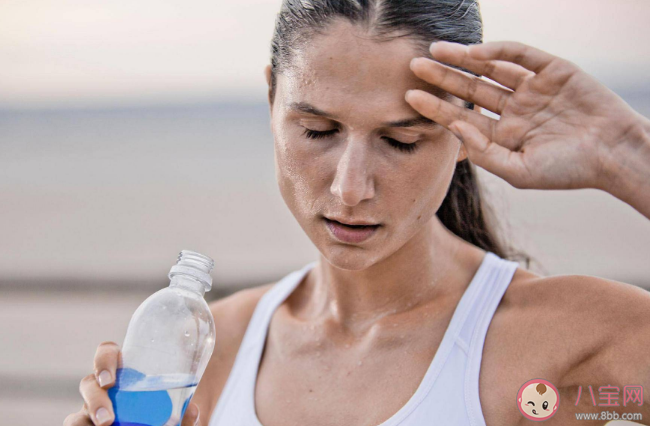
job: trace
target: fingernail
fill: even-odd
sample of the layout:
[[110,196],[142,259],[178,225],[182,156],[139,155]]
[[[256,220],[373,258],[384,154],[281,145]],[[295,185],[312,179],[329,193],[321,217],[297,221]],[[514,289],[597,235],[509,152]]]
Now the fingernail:
[[102,424],[110,419],[110,415],[107,409],[103,407],[100,407],[96,412],[96,416],[95,414],[96,419],[99,424]]
[[111,382],[112,378],[110,372],[106,370],[103,370],[98,376],[98,380],[101,388],[102,387],[103,387]]
[[411,98],[417,94],[415,93],[419,91],[416,89],[409,89],[411,90],[407,90],[407,91],[405,94],[405,99],[410,102],[408,98],[411,97]]

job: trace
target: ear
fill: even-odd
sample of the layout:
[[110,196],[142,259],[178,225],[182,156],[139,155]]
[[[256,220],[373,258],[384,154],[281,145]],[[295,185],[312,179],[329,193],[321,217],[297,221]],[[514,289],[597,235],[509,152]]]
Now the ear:
[[[464,144],[462,143],[458,154],[457,161],[458,162],[462,161],[468,157],[468,154]],[[481,107],[474,104],[473,107],[473,111],[477,112],[477,113],[481,114]]]
[[271,65],[269,64],[265,67],[264,72],[265,76],[268,87],[268,100],[270,107],[272,103],[271,100]]
[[267,64],[264,70],[264,72],[267,84],[269,87],[270,89],[271,79],[271,65],[269,64]]

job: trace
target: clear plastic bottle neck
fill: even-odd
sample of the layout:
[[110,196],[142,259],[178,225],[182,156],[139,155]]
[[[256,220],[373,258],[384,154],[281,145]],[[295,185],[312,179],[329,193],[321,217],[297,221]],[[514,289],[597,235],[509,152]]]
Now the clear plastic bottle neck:
[[198,293],[202,298],[205,294],[206,290],[205,284],[199,281],[192,277],[180,274],[176,274],[171,280],[169,287],[176,287],[186,289]]
[[202,296],[211,289],[212,281],[210,272],[214,265],[214,261],[210,258],[199,253],[187,250],[182,250],[178,258],[177,264],[172,267],[168,276],[171,281],[170,287],[182,287],[197,292]]

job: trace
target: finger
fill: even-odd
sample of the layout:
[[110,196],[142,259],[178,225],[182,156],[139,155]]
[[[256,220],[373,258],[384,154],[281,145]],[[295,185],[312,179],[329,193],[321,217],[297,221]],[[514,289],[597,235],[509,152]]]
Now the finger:
[[540,72],[553,61],[560,58],[546,52],[528,45],[519,42],[505,41],[499,42],[490,42],[481,44],[473,45],[468,48],[469,54],[472,58],[485,61],[490,60],[497,60],[511,62],[522,66],[527,69],[536,73]]
[[97,426],[109,425],[114,421],[114,416],[111,401],[106,390],[101,388],[97,382],[93,374],[90,374],[81,380],[79,390],[85,402],[86,411],[93,422]]
[[110,388],[114,383],[120,352],[120,347],[116,343],[107,341],[108,342],[102,342],[98,347],[94,359],[94,370],[97,381],[102,388]]
[[468,156],[471,162],[502,178],[511,184],[516,187],[521,187],[523,181],[528,174],[528,171],[523,162],[521,154],[493,142],[472,125],[462,121],[456,121],[451,124],[449,129],[460,139],[468,152]]
[[181,426],[192,426],[199,425],[199,419],[200,417],[199,408],[197,404],[190,402],[185,412],[184,416],[182,420]]
[[447,128],[453,121],[460,120],[469,122],[479,129],[485,135],[492,135],[495,121],[487,116],[453,104],[443,100],[436,96],[424,91],[415,89],[407,91],[405,99],[414,109],[424,116]]
[[93,426],[92,422],[84,412],[79,412],[68,415],[63,422],[63,426]]
[[479,77],[465,73],[430,59],[424,58],[414,58],[411,62],[411,68],[418,77],[444,90],[445,91],[466,101],[474,103],[500,115],[512,92],[508,90],[483,80]]
[[475,45],[469,46],[457,43],[440,41],[432,44],[430,50],[433,58],[439,61],[464,68],[479,75],[485,76],[504,86],[515,91],[526,78],[534,76],[534,73],[516,64],[508,62],[495,60],[484,60],[473,57],[473,49]]

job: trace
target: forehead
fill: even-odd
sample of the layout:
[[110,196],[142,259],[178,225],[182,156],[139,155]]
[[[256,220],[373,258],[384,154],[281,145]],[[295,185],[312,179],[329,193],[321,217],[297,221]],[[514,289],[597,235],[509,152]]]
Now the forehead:
[[411,38],[403,37],[381,42],[375,40],[363,29],[344,20],[337,20],[325,29],[324,34],[315,35],[306,47],[300,49],[292,59],[292,66],[278,80],[285,86],[286,104],[299,101],[317,105],[324,110],[352,108],[358,109],[360,104],[367,108],[381,108],[389,106],[394,113],[396,108],[401,108],[404,112],[412,110],[403,98],[407,89],[421,89],[444,97],[444,92],[416,77],[409,67],[411,59],[422,55]]

